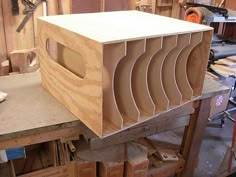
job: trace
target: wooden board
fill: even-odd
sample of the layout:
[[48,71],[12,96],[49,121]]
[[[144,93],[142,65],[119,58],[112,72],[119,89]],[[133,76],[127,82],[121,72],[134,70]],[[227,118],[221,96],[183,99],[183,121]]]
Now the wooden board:
[[92,161],[91,162],[82,160],[79,160],[77,163],[77,169],[78,173],[77,177],[94,177],[98,176],[96,174],[96,162]]
[[204,85],[198,84],[204,81],[205,73],[207,66],[209,55],[210,50],[209,50],[211,43],[212,35],[212,31],[206,31],[208,32],[203,32],[202,41],[198,46],[196,46],[190,54],[187,65],[187,73],[190,85],[192,86],[194,96],[201,94],[203,86]]
[[[3,8],[2,6],[3,0],[0,0],[0,63],[5,60],[7,59],[7,55],[6,42],[5,36],[4,23],[3,12]],[[1,67],[0,69],[1,71]]]
[[41,170],[40,170],[26,174],[18,176],[19,177],[43,177],[47,176],[54,177],[62,176],[73,177],[77,176],[77,171],[76,167],[75,162],[71,162],[73,163],[70,163],[64,166],[54,167],[48,168]]
[[23,13],[24,6],[20,1],[19,4],[20,14],[17,16],[12,16],[11,9],[11,1],[2,1],[2,5],[4,17],[4,23],[6,39],[7,52],[9,53],[13,51],[14,50],[18,50],[25,49],[34,48],[34,37],[33,20],[31,17],[23,29],[20,33],[16,32],[17,27],[19,26],[25,16]]
[[[41,61],[42,81],[44,87],[74,114],[87,126],[100,137],[105,137],[150,119],[162,112],[167,111],[184,103],[192,100],[192,95],[197,96],[201,95],[201,92],[207,63],[211,37],[211,28],[182,21],[136,11],[123,11],[121,12],[113,12],[86,14],[66,15],[62,16],[42,17],[38,19],[38,32],[40,33],[39,52]],[[183,52],[191,42],[191,34],[196,33],[204,33],[201,45],[195,44],[193,39],[192,45],[187,51]],[[46,51],[48,41],[55,41],[58,46],[62,46],[58,52]],[[180,70],[185,70],[190,71],[184,74],[185,81],[176,80],[176,74],[180,77],[180,72],[176,72],[176,67]],[[196,80],[198,75],[190,73],[191,69],[196,71],[200,70],[200,81]],[[182,95],[183,90],[192,91],[191,95],[185,96],[183,102]],[[145,23],[145,31],[140,27],[140,23]],[[177,64],[178,60],[182,60],[183,65]],[[195,53],[199,54],[199,59],[195,60],[196,56]],[[163,28],[160,28],[159,24],[163,24]],[[94,31],[94,26],[96,26],[96,34]],[[173,23],[175,28],[170,27]]]
[[99,177],[123,177],[124,173],[124,162],[115,163],[109,162],[99,162]]
[[[152,37],[156,37],[165,35],[173,35],[185,33],[191,33],[201,31],[208,31],[213,29],[210,27],[170,18],[137,11],[120,11],[118,12],[90,13],[91,14],[72,14],[74,15],[40,17],[39,19],[43,21],[57,26],[57,28],[63,28],[86,37],[104,44],[117,42],[127,40],[132,40]],[[145,24],[145,30],[142,28],[140,28],[140,24]],[[96,34],[93,30],[96,25]],[[162,24],[162,28],[160,28],[160,24]],[[77,25],[79,23],[82,25]],[[175,26],[175,28],[172,27]]]

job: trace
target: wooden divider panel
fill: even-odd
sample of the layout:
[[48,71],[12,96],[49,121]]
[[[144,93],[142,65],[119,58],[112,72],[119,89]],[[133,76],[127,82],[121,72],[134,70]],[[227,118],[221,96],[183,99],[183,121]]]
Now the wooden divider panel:
[[[102,60],[101,62],[103,45],[89,39],[76,34],[52,24],[48,23],[44,23],[40,20],[38,20],[38,32],[40,33],[39,40],[39,53],[41,70],[42,78],[42,82],[43,86],[67,108],[81,120],[83,120],[83,123],[94,131],[97,135],[102,136],[102,67]],[[49,38],[54,40],[59,43],[80,54],[85,62],[85,75],[86,76],[82,77],[74,73],[69,70],[64,66],[52,60],[47,51],[47,41]],[[55,31],[60,31],[60,33],[55,33]]]
[[146,42],[146,50],[144,54],[140,56],[140,57],[135,64],[134,67],[132,74],[132,90],[134,97],[136,103],[140,111],[141,115],[141,117],[147,114],[152,117],[155,113],[155,105],[150,95],[147,82],[148,67],[154,54],[158,52],[161,49],[162,45],[162,38],[153,38],[151,39],[147,39]]
[[187,64],[188,58],[190,53],[193,49],[195,47],[201,42],[202,38],[202,32],[197,32],[199,33],[192,33],[191,36],[191,40],[190,45],[189,45],[182,50],[178,57],[176,64],[175,73],[176,77],[176,81],[179,89],[182,95],[182,99],[184,100],[188,100],[192,99],[193,93],[193,91],[188,80],[187,73]]
[[133,95],[131,87],[131,77],[133,68],[136,61],[145,51],[145,48],[146,42],[144,39],[142,40],[131,41],[127,42],[127,48],[126,55],[119,63],[115,72],[115,80],[114,82],[115,96],[118,106],[119,109],[123,116],[124,122],[124,126],[126,126],[130,123],[133,123],[133,121],[137,122],[140,116],[140,113],[138,108],[133,97]]
[[209,58],[209,54],[210,50],[209,49],[211,45],[212,33],[212,31],[204,31],[203,34],[202,38],[202,42],[196,46],[190,54],[187,65],[187,74],[191,87],[192,87],[194,96],[198,96],[201,95],[205,76],[205,72],[207,67],[207,63]]
[[126,44],[127,43],[123,42],[121,43],[117,43],[104,45],[103,54],[104,61],[103,62],[103,116],[105,121],[108,120],[120,129],[123,128],[123,120],[121,114],[118,109],[118,107],[116,103],[114,91],[114,80],[115,70],[119,62],[126,54]]
[[[177,105],[181,104],[182,100],[182,95],[178,88],[176,81],[175,74],[175,67],[178,56],[183,49],[188,45],[190,44],[190,34],[182,34],[177,36],[177,46],[172,50],[169,53],[166,57],[163,64],[162,71],[162,76],[163,86],[171,105]],[[184,66],[182,66],[182,69],[184,69]]]
[[156,110],[154,111],[157,113],[159,111],[167,110],[169,106],[169,101],[167,96],[163,87],[162,78],[162,67],[164,60],[168,54],[177,44],[177,36],[165,36],[167,37],[163,37],[162,48],[161,50],[154,55],[150,63],[148,71],[148,85],[150,93],[151,96],[156,106]]

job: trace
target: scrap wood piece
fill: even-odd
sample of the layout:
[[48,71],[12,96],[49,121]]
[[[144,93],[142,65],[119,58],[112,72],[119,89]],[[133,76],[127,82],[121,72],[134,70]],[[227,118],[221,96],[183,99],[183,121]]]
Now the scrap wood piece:
[[80,177],[96,177],[97,175],[96,169],[97,165],[95,161],[86,161],[81,159],[77,159],[76,161],[77,167],[77,176]]
[[236,61],[233,61],[226,58],[227,59],[222,59],[215,61],[215,63],[228,66],[231,67],[235,67],[236,65]]
[[9,60],[4,60],[6,61],[2,61],[0,64],[0,76],[4,76],[9,74],[9,72],[10,66],[8,65],[10,65]]
[[36,53],[36,48],[31,48],[33,49],[16,50],[10,53],[10,59],[12,70],[13,72],[17,72],[24,73],[36,71],[39,69],[39,62]]
[[126,169],[125,173],[125,177],[146,177],[147,175],[149,163],[149,161],[147,157],[148,152],[147,147],[144,146],[136,143],[134,143],[130,142],[132,143],[127,143],[127,146],[128,160],[125,164],[125,169]]
[[209,67],[217,73],[225,77],[230,77],[228,76],[235,75],[236,74],[236,70],[232,69],[228,67],[216,64],[214,65],[212,65]]
[[174,150],[170,149],[158,148],[157,151],[158,154],[161,159],[161,160],[166,161],[177,161],[179,160],[178,153]]
[[99,177],[123,177],[124,173],[124,162],[120,162],[116,163],[112,162],[99,162],[99,171],[98,169],[99,173]]
[[232,61],[236,62],[236,56],[231,56],[227,57],[227,59]]

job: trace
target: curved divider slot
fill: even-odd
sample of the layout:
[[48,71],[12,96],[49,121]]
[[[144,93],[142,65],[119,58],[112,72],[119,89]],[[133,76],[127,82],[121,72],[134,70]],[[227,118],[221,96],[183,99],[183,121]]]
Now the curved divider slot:
[[116,68],[121,59],[126,55],[126,43],[124,42],[120,42],[122,43],[117,43],[104,45],[103,52],[103,119],[104,123],[103,125],[104,133],[107,133],[108,130],[112,131],[123,128],[123,119],[121,114],[118,109],[118,107],[116,103],[114,91],[114,77]]
[[205,76],[205,72],[207,68],[207,64],[208,62],[210,49],[212,36],[212,31],[204,31],[202,37],[202,42],[197,45],[192,51],[189,56],[187,64],[187,73],[189,81],[190,84],[193,90],[193,95],[196,96],[200,96],[202,93],[203,85]]
[[135,101],[140,111],[141,117],[152,116],[154,116],[155,112],[155,105],[150,95],[147,83],[147,79],[148,69],[149,65],[154,54],[158,52],[161,49],[162,45],[162,38],[155,38],[151,39],[146,39],[146,50],[144,54],[142,54],[136,62],[133,69],[132,74],[132,90]]
[[181,51],[176,62],[176,70],[175,68],[176,81],[179,89],[182,95],[182,99],[184,100],[188,100],[192,99],[193,93],[193,91],[188,80],[187,73],[187,64],[188,58],[190,53],[193,49],[195,47],[201,42],[202,38],[202,33],[200,32],[196,32],[198,33],[192,33],[191,35],[191,39],[190,44]]
[[163,86],[171,105],[180,105],[182,101],[182,95],[178,88],[176,81],[175,74],[175,67],[177,59],[180,53],[190,42],[190,34],[182,34],[177,36],[177,46],[171,50],[167,56],[166,57],[163,64],[162,71],[162,76]]
[[176,46],[177,42],[177,36],[165,36],[167,37],[163,37],[162,44],[162,49],[155,54],[152,59],[149,65],[148,72],[148,85],[149,91],[153,101],[155,104],[155,114],[159,113],[158,112],[167,110],[169,106],[169,101],[167,96],[163,87],[162,78],[162,67],[164,60],[170,51]]
[[136,122],[138,122],[140,115],[139,109],[138,108],[133,97],[132,91],[131,88],[131,76],[134,65],[136,61],[145,51],[145,46],[146,42],[143,38],[143,40],[129,41],[127,42],[127,46],[126,55],[119,63],[116,69],[115,73],[114,84],[115,96],[116,100],[119,110],[121,113],[124,121],[124,125],[125,127],[130,125]]

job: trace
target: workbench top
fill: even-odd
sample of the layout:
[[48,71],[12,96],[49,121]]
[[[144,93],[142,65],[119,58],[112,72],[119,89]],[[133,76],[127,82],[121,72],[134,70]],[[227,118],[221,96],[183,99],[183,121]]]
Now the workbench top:
[[[75,116],[71,113],[63,106],[43,88],[41,84],[40,73],[36,72],[37,73],[19,74],[20,75],[5,76],[0,78],[0,91],[8,93],[8,97],[4,102],[0,103],[0,141],[29,134],[36,133],[58,129],[65,127],[71,127],[76,126],[81,124]],[[220,84],[208,77],[206,77],[205,80],[202,99],[229,92],[229,88],[224,86]]]
[[78,118],[77,118],[72,114],[44,89],[41,84],[40,73],[30,73],[28,74],[22,74],[9,76],[5,76],[0,78],[0,90],[7,93],[8,95],[7,99],[4,102],[0,103],[0,141],[6,138],[8,139],[10,135],[17,133],[17,136],[23,136],[20,132],[24,132],[24,136],[27,130],[35,133],[39,133],[42,131],[52,130],[58,128],[72,126],[79,124]]

